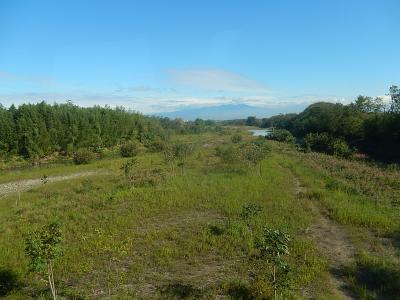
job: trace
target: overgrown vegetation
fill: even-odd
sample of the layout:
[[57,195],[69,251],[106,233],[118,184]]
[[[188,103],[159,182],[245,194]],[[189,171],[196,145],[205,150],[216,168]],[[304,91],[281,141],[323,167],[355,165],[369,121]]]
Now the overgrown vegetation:
[[[28,272],[31,258],[25,251],[24,237],[38,237],[31,228],[48,228],[48,221],[56,217],[64,225],[62,245],[63,255],[57,257],[52,266],[59,298],[72,299],[86,298],[147,299],[193,298],[208,299],[223,297],[238,299],[297,299],[302,298],[335,299],[337,290],[330,283],[331,270],[325,253],[317,245],[316,237],[309,233],[319,209],[339,224],[349,227],[357,256],[339,272],[351,291],[361,299],[392,299],[399,289],[396,247],[400,223],[396,209],[398,205],[400,172],[395,166],[384,168],[358,161],[312,152],[298,152],[293,145],[253,137],[236,128],[220,132],[172,136],[169,142],[159,142],[153,150],[146,142],[142,151],[133,157],[122,158],[118,155],[104,160],[100,159],[85,165],[61,165],[46,169],[29,169],[17,174],[26,178],[51,176],[67,170],[103,170],[96,175],[57,182],[49,181],[21,194],[18,206],[14,205],[17,194],[6,194],[0,202],[0,282],[0,295],[8,299],[34,299],[51,294],[52,286],[42,280],[44,273]],[[3,182],[16,178],[15,172],[8,171],[0,177]],[[295,185],[296,178],[305,186],[304,191]],[[231,139],[236,133],[242,137],[241,141]]]
[[95,155],[93,152],[88,149],[78,149],[73,155],[73,160],[75,164],[79,165],[83,164],[87,164],[91,162],[94,159]]
[[278,141],[278,142],[293,143],[296,141],[295,137],[293,136],[289,130],[283,129],[274,129],[271,134],[267,136],[268,139]]
[[133,141],[129,141],[121,145],[120,152],[121,156],[124,157],[133,157],[139,154],[140,150],[140,143]]
[[[6,298],[34,298],[51,292],[39,278],[26,272],[29,262],[25,257],[21,237],[31,232],[31,227],[40,228],[46,225],[50,217],[57,216],[65,228],[63,244],[63,256],[59,257],[53,266],[59,298],[111,297],[122,298],[161,298],[191,295],[197,298],[212,298],[221,293],[231,294],[237,288],[236,279],[251,287],[246,297],[271,297],[274,293],[273,281],[266,275],[271,265],[266,259],[254,259],[254,253],[258,252],[255,242],[258,236],[262,236],[263,228],[284,228],[293,236],[297,236],[300,224],[307,224],[310,219],[301,203],[294,199],[287,174],[276,168],[276,163],[266,153],[270,154],[270,148],[264,140],[254,140],[245,135],[242,142],[232,144],[231,133],[225,135],[209,134],[176,137],[167,148],[169,153],[142,153],[133,158],[117,158],[109,161],[108,174],[84,179],[74,179],[74,183],[49,183],[28,193],[22,193],[20,203],[16,209],[13,195],[6,196],[0,204],[2,223],[0,241],[0,263],[7,269],[16,273],[18,284],[7,290]],[[307,243],[307,268],[302,260],[289,262],[295,271],[289,278],[290,289],[284,288],[278,291],[282,295],[297,295],[299,288],[314,278],[314,273],[323,272],[323,261],[313,254],[313,244],[298,235],[291,251],[296,255],[302,255],[303,247]],[[243,152],[235,173],[231,173],[215,154],[215,148],[224,145]],[[286,214],[294,207],[299,213],[287,222]],[[175,172],[171,165],[179,166],[183,162],[184,172]],[[213,147],[204,147],[200,145],[208,145],[213,141]],[[96,167],[100,165],[99,161],[92,164]],[[12,255],[9,251],[10,248],[15,249]],[[89,168],[89,164],[78,168]],[[310,274],[304,277],[297,274]],[[282,185],[287,187],[281,192]],[[279,205],[274,201],[279,198]]]
[[144,116],[137,113],[128,112],[122,108],[115,109],[98,107],[84,108],[76,106],[71,103],[50,105],[43,102],[39,104],[25,104],[18,107],[12,106],[7,109],[0,106],[0,149],[0,156],[21,155],[25,157],[31,157],[47,155],[57,152],[71,154],[79,148],[90,149],[95,152],[102,148],[117,145],[126,140],[135,140],[144,141],[151,140],[158,136],[165,135],[158,119]]
[[[305,146],[317,151],[347,157],[355,150],[368,155],[377,160],[389,162],[400,162],[400,87],[391,85],[389,92],[391,99],[389,103],[384,102],[382,98],[373,98],[365,96],[359,96],[353,103],[346,105],[321,102],[312,104],[301,113],[281,115],[259,120],[249,117],[252,126],[273,127],[290,131],[296,138],[305,142]],[[272,139],[279,140],[284,137],[276,137],[274,133]]]
[[326,133],[310,133],[305,136],[304,141],[304,146],[307,151],[313,151],[320,152],[345,158],[350,158],[354,151],[352,150],[344,140],[336,138],[330,136]]
[[199,119],[192,121],[175,120],[146,116],[118,107],[114,109],[98,106],[87,108],[79,107],[69,102],[65,104],[56,104],[50,105],[43,102],[36,104],[24,104],[17,107],[13,105],[8,108],[3,107],[0,103],[0,159],[10,159],[16,156],[20,156],[33,160],[57,154],[71,156],[79,150],[84,149],[99,154],[105,149],[121,145],[121,155],[133,156],[138,142],[155,151],[161,151],[165,142],[171,134],[188,134],[221,131],[220,126],[213,121],[206,121]]
[[249,166],[255,166],[259,164],[266,156],[271,150],[263,138],[256,140],[239,144],[227,145],[220,146],[216,148],[216,155],[220,158],[223,163],[230,165],[241,164]]

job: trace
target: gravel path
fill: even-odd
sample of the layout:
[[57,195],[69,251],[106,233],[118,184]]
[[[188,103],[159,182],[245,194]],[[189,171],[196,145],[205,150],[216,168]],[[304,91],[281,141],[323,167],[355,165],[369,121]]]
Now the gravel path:
[[[40,178],[38,179],[31,179],[16,181],[5,183],[0,184],[0,198],[9,194],[16,192],[21,192],[26,191],[34,187],[42,184],[42,179]],[[60,181],[77,178],[100,174],[101,171],[88,171],[84,172],[74,173],[73,174],[57,176],[51,176],[47,177],[47,183],[57,182]]]

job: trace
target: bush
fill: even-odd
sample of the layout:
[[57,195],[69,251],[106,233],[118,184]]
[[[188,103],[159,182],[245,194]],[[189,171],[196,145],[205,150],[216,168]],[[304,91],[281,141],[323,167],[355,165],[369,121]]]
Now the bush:
[[288,286],[287,275],[290,270],[286,257],[290,254],[289,251],[289,244],[291,240],[290,236],[284,232],[278,229],[274,229],[264,228],[262,236],[256,241],[256,246],[258,249],[262,258],[264,258],[271,263],[273,268],[272,273],[271,283],[274,288],[274,299],[277,299],[277,292],[282,289]]
[[164,151],[166,147],[166,143],[163,140],[159,139],[154,139],[156,140],[149,141],[146,145],[147,149],[152,153],[155,153]]
[[242,206],[242,210],[240,214],[241,217],[246,220],[256,216],[257,215],[262,211],[262,209],[259,205],[251,203],[246,203],[246,204]]
[[127,161],[122,165],[120,169],[123,170],[124,174],[127,179],[132,180],[133,176],[133,172],[136,167],[138,163],[137,158],[133,158]]
[[258,140],[246,143],[240,146],[240,157],[243,162],[253,165],[257,165],[261,160],[263,160],[266,156],[271,150],[270,148],[265,141],[265,139],[258,139]]
[[87,149],[80,149],[75,152],[73,156],[73,160],[75,164],[79,165],[83,164],[87,164],[94,159],[94,153]]
[[311,133],[307,134],[304,140],[304,145],[307,151],[311,151],[322,152],[327,154],[334,155],[340,157],[347,158],[352,157],[353,151],[343,139],[334,138],[326,133]]
[[178,144],[169,145],[165,147],[163,153],[165,161],[170,163],[176,161],[177,161],[181,164],[185,163],[187,158],[194,150],[193,145],[189,144],[181,143],[176,143]]
[[181,143],[174,145],[175,158],[176,157],[179,161],[184,162],[185,162],[187,158],[193,151],[194,150],[192,145],[183,143]]
[[267,137],[268,139],[277,141],[282,142],[290,143],[294,143],[296,139],[295,138],[291,133],[291,132],[285,129],[276,129],[268,136]]
[[120,146],[120,153],[122,157],[133,157],[137,155],[140,151],[140,143],[139,143],[135,141],[129,141]]
[[336,156],[345,158],[349,158],[352,156],[353,152],[345,141],[338,139],[336,139],[333,143],[332,147],[333,153]]
[[270,146],[266,143],[264,138],[262,138],[257,140],[236,145],[220,146],[216,148],[216,156],[220,158],[223,163],[228,164],[243,164],[249,166],[255,166],[265,158],[270,151]]
[[47,269],[48,282],[52,293],[53,299],[56,299],[57,294],[54,281],[54,274],[53,272],[54,260],[58,258],[62,253],[61,249],[62,235],[59,223],[51,223],[38,230],[30,233],[30,234],[25,241],[25,252],[30,260],[29,266],[31,271],[42,273]]
[[216,148],[216,156],[220,158],[222,162],[226,163],[227,164],[232,164],[237,162],[240,160],[238,150],[232,145],[228,147],[222,147],[220,146]]
[[238,134],[234,134],[231,138],[232,143],[240,143],[242,140],[242,136]]
[[304,141],[304,145],[307,151],[312,151],[321,152],[329,154],[333,154],[331,150],[331,146],[332,138],[326,133],[310,133],[305,136]]

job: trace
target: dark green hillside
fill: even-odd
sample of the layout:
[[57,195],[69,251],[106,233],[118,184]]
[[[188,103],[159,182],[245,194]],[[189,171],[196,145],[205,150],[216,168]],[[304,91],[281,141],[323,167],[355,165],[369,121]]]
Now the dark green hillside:
[[364,153],[377,160],[392,162],[400,162],[400,88],[396,86],[392,86],[389,91],[391,99],[389,103],[385,103],[381,98],[373,98],[364,96],[360,96],[352,103],[348,105],[321,102],[312,104],[302,112],[298,114],[292,114],[280,115],[269,118],[263,119],[261,123],[261,127],[275,127],[289,130],[294,136],[305,143],[309,150],[324,152],[330,154],[334,154],[339,144],[341,148],[345,147],[352,151]]

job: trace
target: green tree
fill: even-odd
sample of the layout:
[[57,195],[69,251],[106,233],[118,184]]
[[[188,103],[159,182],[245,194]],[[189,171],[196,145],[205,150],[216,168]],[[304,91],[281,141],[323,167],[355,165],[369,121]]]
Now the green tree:
[[135,141],[129,141],[120,146],[120,153],[122,157],[133,157],[139,154],[141,144]]
[[261,175],[261,165],[260,163],[266,156],[270,151],[270,147],[267,144],[263,138],[259,140],[247,143],[241,145],[239,149],[240,151],[239,153],[241,160],[251,166],[255,166],[259,164],[258,174]]
[[357,108],[356,109],[362,112],[368,113],[379,112],[383,110],[384,106],[382,98],[376,97],[378,98],[374,98],[360,95],[361,96],[358,96],[353,105]]
[[62,233],[59,224],[53,222],[36,231],[31,232],[25,241],[25,252],[30,260],[30,271],[41,272],[47,269],[48,283],[50,287],[53,299],[57,299],[57,293],[54,280],[54,262],[61,254]]
[[94,153],[91,151],[87,149],[80,149],[76,151],[73,156],[74,163],[78,165],[85,164],[89,164],[94,158]]
[[258,119],[254,116],[250,116],[247,118],[246,125],[249,126],[258,126],[260,125],[259,120],[256,120]]
[[[262,258],[266,258],[272,265],[272,282],[274,289],[275,299],[277,298],[277,294],[278,290],[284,286],[284,279],[285,275],[289,272],[289,266],[285,258],[285,257],[289,255],[289,248],[290,236],[282,231],[264,228],[263,234],[257,242],[256,245],[259,251]],[[280,277],[278,276],[278,272],[282,276]]]
[[124,163],[123,164],[120,169],[123,171],[125,178],[132,182],[133,182],[134,178],[134,171],[138,164],[138,161],[136,157],[130,159]]
[[291,133],[291,132],[285,129],[276,129],[266,138],[273,140],[281,142],[292,143],[293,143],[297,140],[295,138]]
[[396,86],[397,85],[392,85],[389,89],[389,95],[391,96],[391,100],[390,109],[392,113],[400,113],[400,87]]
[[193,146],[189,144],[185,143],[179,143],[175,144],[166,146],[163,152],[164,156],[165,162],[171,164],[178,163],[181,167],[185,164],[188,157],[193,151]]

